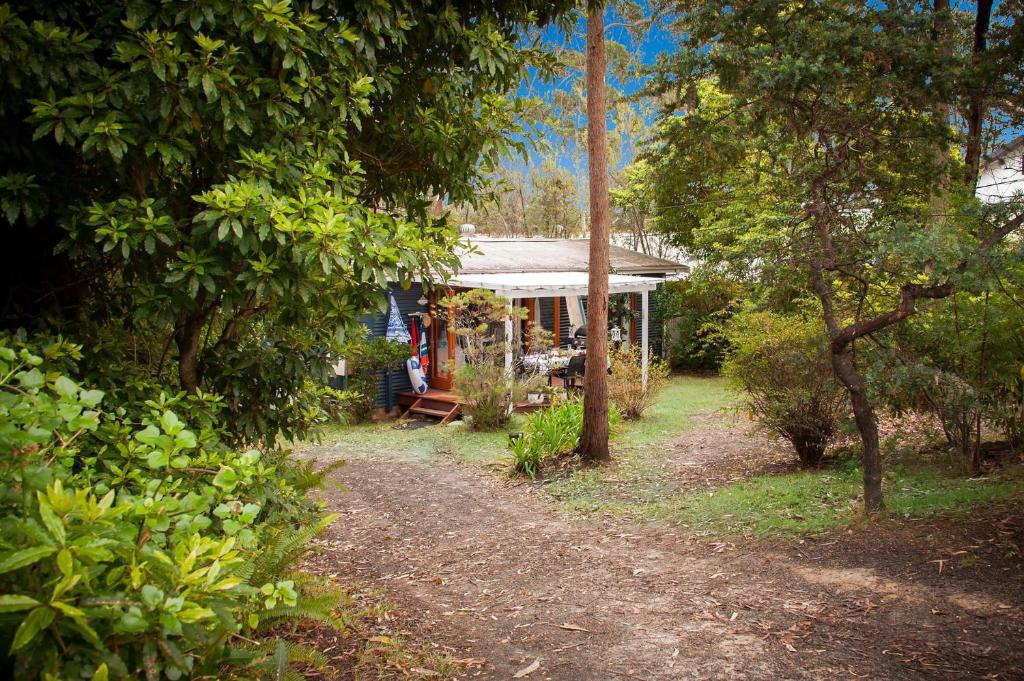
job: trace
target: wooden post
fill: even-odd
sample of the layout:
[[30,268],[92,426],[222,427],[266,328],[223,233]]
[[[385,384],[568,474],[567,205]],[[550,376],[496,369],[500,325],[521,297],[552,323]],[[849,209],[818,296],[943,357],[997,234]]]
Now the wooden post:
[[505,355],[504,359],[505,365],[505,372],[507,376],[512,376],[513,354],[513,320],[512,315],[513,303],[513,299],[508,299],[506,307],[505,332]]
[[649,379],[649,292],[645,289],[641,295],[641,342],[642,364],[642,387],[646,390]]

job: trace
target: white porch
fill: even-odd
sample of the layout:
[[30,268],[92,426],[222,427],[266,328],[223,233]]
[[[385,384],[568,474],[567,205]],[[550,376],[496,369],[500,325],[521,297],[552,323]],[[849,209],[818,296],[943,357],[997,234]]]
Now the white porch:
[[[487,289],[508,300],[510,311],[515,299],[564,298],[587,296],[589,291],[589,276],[587,272],[574,271],[570,272],[542,271],[538,272],[523,272],[468,274],[456,276],[448,284],[454,287]],[[643,386],[647,386],[649,370],[649,292],[655,289],[662,279],[635,275],[609,274],[608,294],[631,293],[639,294],[641,319],[640,338]],[[512,371],[514,358],[513,347],[513,321],[510,314],[505,320],[505,366],[507,371]],[[588,334],[597,332],[588,328]]]

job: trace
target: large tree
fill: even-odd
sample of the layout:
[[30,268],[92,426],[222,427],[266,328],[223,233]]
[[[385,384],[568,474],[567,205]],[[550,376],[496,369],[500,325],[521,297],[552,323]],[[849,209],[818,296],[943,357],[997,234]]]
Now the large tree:
[[811,3],[712,2],[678,7],[676,27],[683,48],[661,64],[658,90],[672,105],[661,125],[664,135],[652,154],[667,185],[658,191],[662,225],[712,261],[725,261],[793,294],[800,286],[817,298],[835,372],[849,394],[862,444],[866,510],[883,510],[880,446],[873,397],[866,383],[857,344],[912,316],[922,303],[976,285],[983,271],[998,268],[998,245],[1024,221],[1019,205],[983,206],[973,198],[980,150],[1001,133],[999,124],[1020,118],[1022,45],[1018,3],[1004,3],[990,32],[987,3],[979,3],[971,15],[953,11],[941,0],[932,7],[902,1],[883,5],[839,0]]
[[2,325],[63,331],[87,342],[86,366],[122,379],[130,373],[189,391],[215,391],[227,397],[239,432],[250,438],[296,433],[314,408],[310,377],[323,370],[344,329],[379,301],[387,281],[409,282],[416,273],[443,274],[452,269],[455,234],[445,220],[430,217],[427,197],[440,194],[458,201],[477,195],[484,172],[509,151],[519,109],[511,93],[531,62],[545,67],[548,58],[523,35],[568,9],[571,3],[392,0],[209,0],[32,2],[21,0],[0,5],[0,183],[1,227],[8,250],[3,269]]

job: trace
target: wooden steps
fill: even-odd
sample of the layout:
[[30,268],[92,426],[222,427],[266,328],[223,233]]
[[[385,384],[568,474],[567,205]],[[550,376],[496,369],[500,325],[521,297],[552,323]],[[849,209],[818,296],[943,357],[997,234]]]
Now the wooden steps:
[[398,404],[405,408],[400,418],[406,418],[412,415],[419,415],[439,419],[441,424],[445,424],[457,418],[461,413],[462,405],[457,395],[448,391],[432,389],[421,395],[410,392],[403,392],[398,394]]

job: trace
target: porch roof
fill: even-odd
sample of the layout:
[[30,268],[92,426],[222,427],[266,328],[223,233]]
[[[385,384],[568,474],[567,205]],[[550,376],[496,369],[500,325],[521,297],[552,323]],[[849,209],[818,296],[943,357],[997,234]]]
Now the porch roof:
[[[539,271],[472,274],[460,274],[449,281],[450,285],[459,287],[488,289],[506,298],[537,298],[575,296],[586,296],[588,292],[588,273],[581,271],[562,272],[558,271]],[[609,293],[628,293],[654,290],[664,280],[659,278],[619,274],[608,274]]]

